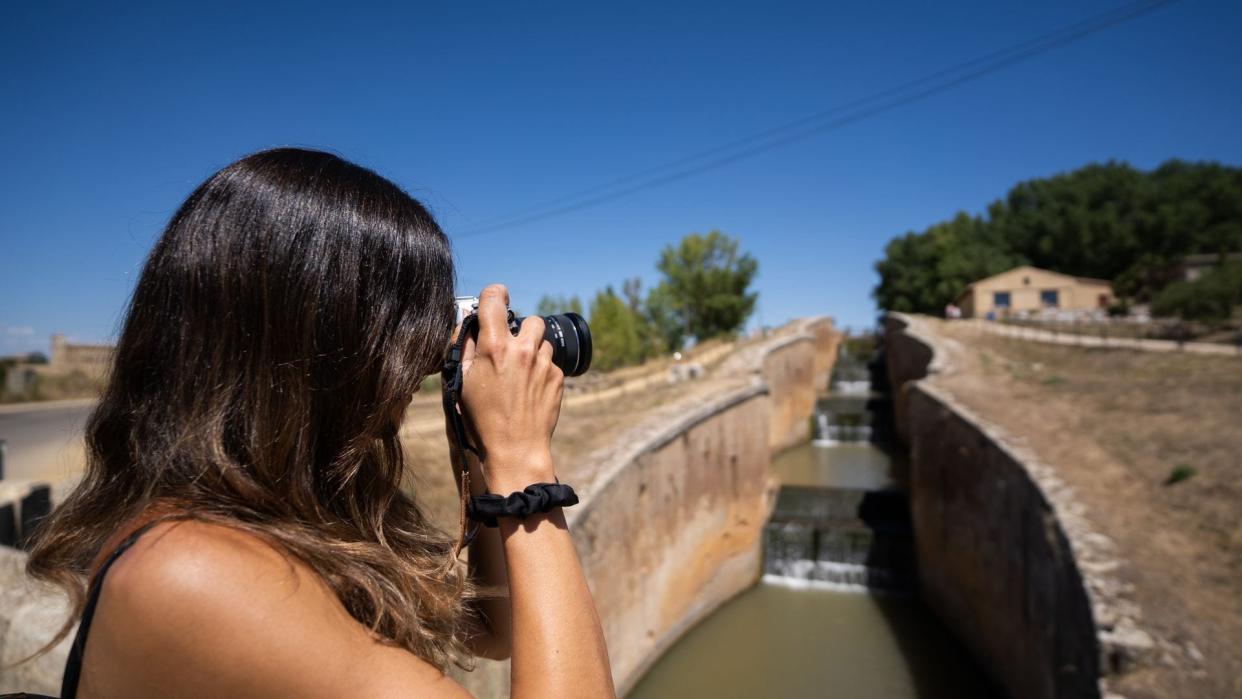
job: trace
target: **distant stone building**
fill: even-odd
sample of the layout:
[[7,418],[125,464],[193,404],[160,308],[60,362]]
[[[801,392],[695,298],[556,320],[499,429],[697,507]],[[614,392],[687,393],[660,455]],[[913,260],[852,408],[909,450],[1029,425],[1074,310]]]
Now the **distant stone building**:
[[1006,317],[1019,313],[1036,313],[1057,309],[1073,312],[1088,312],[1107,308],[1115,299],[1110,283],[1103,280],[1072,276],[1029,266],[1022,266],[972,283],[960,294],[955,303],[961,309],[963,317]]
[[[98,344],[70,343],[63,334],[53,334],[50,344],[51,352],[47,362],[16,362],[7,368],[3,389],[8,396],[16,397],[31,396],[40,378],[74,378],[78,385],[97,385],[104,379],[110,367],[114,350],[112,345]],[[76,385],[69,392],[80,392],[82,387]]]
[[1218,254],[1199,254],[1189,255],[1184,258],[1180,266],[1181,277],[1185,281],[1195,281],[1209,271],[1223,263],[1242,262],[1242,251],[1224,255]]
[[51,338],[51,352],[48,365],[48,371],[60,374],[68,374],[78,370],[91,379],[101,379],[106,373],[111,363],[115,346],[104,344],[69,343],[63,334],[54,334]]

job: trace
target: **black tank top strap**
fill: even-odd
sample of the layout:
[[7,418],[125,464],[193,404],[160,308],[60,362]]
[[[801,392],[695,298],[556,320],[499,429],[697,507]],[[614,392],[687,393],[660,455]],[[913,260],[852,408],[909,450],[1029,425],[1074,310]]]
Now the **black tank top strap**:
[[123,540],[109,555],[92,579],[88,589],[88,595],[76,635],[69,652],[62,681],[61,699],[72,699],[76,697],[85,648],[89,631],[99,599],[105,577],[110,568],[128,548],[132,546],[141,536],[154,526],[166,520],[157,520],[142,525]]

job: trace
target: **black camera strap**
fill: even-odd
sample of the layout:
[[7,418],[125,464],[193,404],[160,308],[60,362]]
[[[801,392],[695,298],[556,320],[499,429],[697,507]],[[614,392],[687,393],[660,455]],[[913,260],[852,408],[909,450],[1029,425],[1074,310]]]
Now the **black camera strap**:
[[462,363],[466,339],[475,331],[478,323],[477,316],[472,314],[463,319],[458,336],[450,348],[441,372],[443,409],[453,437],[449,448],[454,452],[452,459],[459,469],[458,477],[460,500],[459,539],[454,552],[455,556],[475,538],[481,524],[476,521],[467,530],[468,512],[468,503],[470,496],[470,472],[467,452],[472,452],[481,462],[482,456],[478,449],[468,441],[463,415],[459,407],[463,382],[463,368]]

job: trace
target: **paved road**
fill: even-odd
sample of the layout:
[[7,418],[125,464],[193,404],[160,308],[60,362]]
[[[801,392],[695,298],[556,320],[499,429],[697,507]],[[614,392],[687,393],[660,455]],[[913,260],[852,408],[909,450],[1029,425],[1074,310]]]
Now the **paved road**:
[[6,440],[5,479],[37,479],[55,482],[80,471],[83,466],[83,452],[82,433],[86,418],[94,406],[94,401],[63,401],[54,403],[0,406],[0,439]]

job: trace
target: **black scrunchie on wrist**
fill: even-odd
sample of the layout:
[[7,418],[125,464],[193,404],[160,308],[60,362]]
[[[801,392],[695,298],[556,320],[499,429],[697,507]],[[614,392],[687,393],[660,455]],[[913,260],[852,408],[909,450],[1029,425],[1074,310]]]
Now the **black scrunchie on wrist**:
[[467,506],[467,515],[470,519],[481,523],[489,527],[498,527],[498,517],[513,517],[523,519],[532,514],[546,512],[556,507],[565,507],[577,504],[579,499],[572,486],[558,483],[538,483],[527,486],[522,492],[515,492],[507,496],[492,494],[470,496]]

